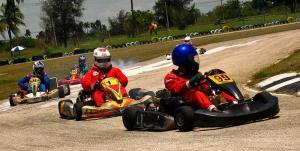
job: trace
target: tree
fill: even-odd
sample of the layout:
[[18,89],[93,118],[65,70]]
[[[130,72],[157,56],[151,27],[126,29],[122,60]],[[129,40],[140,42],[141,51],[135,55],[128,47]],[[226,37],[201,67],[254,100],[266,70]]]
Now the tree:
[[[113,18],[109,18],[110,32],[113,35],[127,34],[128,36],[132,36],[132,28],[135,28],[137,33],[141,33],[148,30],[147,27],[149,24],[155,20],[155,17],[153,13],[149,10],[143,11],[139,10],[135,10],[133,14],[134,14],[134,17],[132,17],[131,12],[126,12],[123,10],[122,10],[118,12],[117,16]],[[134,21],[131,20],[134,18]],[[134,26],[133,24],[134,22]]]
[[67,47],[67,43],[69,38],[74,36],[74,32],[78,27],[79,19],[82,17],[83,5],[84,0],[45,0],[42,4],[42,10],[44,14],[41,18],[44,30],[51,30],[54,36],[51,37],[57,37],[57,40],[58,44],[62,45],[63,44],[66,48]]
[[30,38],[31,36],[31,31],[28,29],[26,29],[25,34],[24,36]]
[[136,31],[137,33],[141,33],[147,30],[149,24],[153,22],[155,19],[155,17],[153,13],[149,10],[144,11],[138,10],[136,11],[134,11],[134,16],[136,25],[135,28],[136,26]]
[[252,0],[251,4],[252,2],[252,7],[260,11],[260,12],[264,11],[264,10],[268,4],[269,3],[265,0]]
[[85,22],[84,21],[83,26],[86,30],[86,32],[84,33],[88,34],[90,26],[90,23],[89,22]]
[[26,24],[23,21],[24,16],[23,15],[18,7],[14,5],[12,5],[12,2],[8,0],[7,2],[9,3],[5,4],[2,4],[0,8],[1,15],[0,16],[0,28],[2,31],[2,36],[4,36],[3,32],[6,30],[10,40],[10,45],[12,48],[12,34],[17,37],[18,37],[18,33],[20,32],[19,26],[24,25]]
[[[195,22],[197,18],[200,14],[199,10],[195,8],[195,4],[190,4],[194,1],[192,0],[157,0],[153,8],[154,10],[157,22],[163,25],[166,25],[167,21],[167,17],[168,17],[170,24],[170,26],[176,26],[180,28],[180,29],[184,29],[187,25],[195,23]],[[166,11],[168,12],[168,16],[166,16]]]
[[128,20],[128,19],[131,15],[131,13],[127,12],[123,11],[125,10],[120,10],[115,18],[108,18],[108,20],[110,27],[110,31],[111,35],[116,35],[125,34],[125,30],[124,29],[126,20]]

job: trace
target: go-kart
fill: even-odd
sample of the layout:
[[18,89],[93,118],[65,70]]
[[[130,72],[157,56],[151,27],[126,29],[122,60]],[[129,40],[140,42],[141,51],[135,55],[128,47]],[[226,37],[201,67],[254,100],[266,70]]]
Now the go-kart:
[[[266,92],[257,93],[253,98],[245,99],[244,98],[233,79],[223,71],[218,69],[214,69],[204,74],[210,87],[210,92],[207,92],[211,100],[219,110],[219,112],[212,112],[207,110],[199,109],[196,110],[187,104],[182,97],[172,94],[166,89],[156,92],[156,96],[159,101],[154,104],[152,108],[129,108],[124,111],[122,117],[124,126],[129,130],[147,130],[160,131],[173,129],[177,127],[181,131],[189,131],[196,127],[204,126],[205,127],[220,127],[241,124],[274,117],[279,111],[278,98]],[[237,101],[238,103],[232,103],[232,101]],[[218,98],[224,98],[222,99],[216,99]]]
[[21,90],[16,93],[12,94],[9,96],[9,100],[10,106],[15,106],[18,104],[31,103],[35,103],[49,100],[55,98],[63,98],[68,95],[70,94],[70,89],[69,85],[64,85],[58,86],[57,83],[57,78],[50,78],[50,87],[48,91],[49,92],[43,92],[39,90],[39,87],[41,82],[39,78],[35,77],[31,77],[29,81],[29,85],[32,89],[32,91],[31,93],[27,93]]
[[59,80],[59,85],[70,84],[68,85],[73,85],[80,84],[81,82],[81,80],[78,74],[78,68],[71,70],[70,75],[71,76],[64,78],[66,79]]
[[[102,80],[99,87],[104,91],[107,100],[100,107],[96,107],[93,100],[91,98],[91,93],[87,93],[82,90],[79,94],[75,104],[73,104],[72,100],[63,100],[58,103],[58,107],[59,113],[61,118],[68,119],[82,120],[83,119],[96,118],[112,116],[119,116],[124,109],[131,106],[137,105],[141,107],[145,106],[147,104],[152,102],[152,97],[155,95],[154,92],[148,91],[141,89],[133,89],[129,91],[129,95],[129,96],[125,96],[122,95],[120,82],[115,78],[107,78]],[[130,96],[136,96],[143,96],[137,99],[133,99],[129,97]]]
[[205,52],[208,51],[204,48],[199,48],[201,49],[197,48],[196,51],[197,51],[199,55],[205,54]]

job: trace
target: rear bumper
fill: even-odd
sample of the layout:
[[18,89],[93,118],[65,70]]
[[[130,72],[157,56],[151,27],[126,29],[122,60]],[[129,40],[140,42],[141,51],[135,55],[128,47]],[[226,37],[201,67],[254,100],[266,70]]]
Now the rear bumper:
[[72,85],[80,84],[81,83],[80,78],[79,78],[72,80],[68,80],[64,79],[59,81],[59,85],[67,84]]

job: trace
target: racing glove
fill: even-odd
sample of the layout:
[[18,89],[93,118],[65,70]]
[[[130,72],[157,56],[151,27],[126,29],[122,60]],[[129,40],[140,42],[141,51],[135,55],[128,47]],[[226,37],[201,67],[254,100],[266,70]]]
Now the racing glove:
[[101,82],[97,81],[92,84],[91,85],[91,90],[94,90],[98,88],[100,84],[100,83]]
[[195,87],[200,85],[200,81],[206,78],[205,77],[205,76],[201,74],[197,74],[190,79],[189,80],[187,83],[187,86],[190,87]]

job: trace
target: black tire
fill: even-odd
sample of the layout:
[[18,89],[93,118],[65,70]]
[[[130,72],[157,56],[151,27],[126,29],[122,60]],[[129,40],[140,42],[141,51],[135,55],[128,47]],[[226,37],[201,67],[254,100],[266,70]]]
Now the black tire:
[[263,104],[267,104],[269,101],[270,100],[272,99],[272,95],[268,92],[264,91],[265,92],[261,92],[255,95],[253,98],[254,101],[259,101],[263,103]]
[[60,98],[64,98],[65,97],[65,93],[64,88],[63,86],[59,86],[58,89],[58,97]]
[[70,91],[70,86],[71,85],[67,84],[66,83],[67,91],[65,95],[66,96],[70,95],[71,91],[70,93],[71,89]]
[[191,106],[184,105],[186,106],[182,106],[177,109],[175,115],[175,123],[177,127],[179,130],[180,131],[189,131],[193,130],[194,126],[194,112],[193,108],[189,107]]
[[128,108],[124,110],[122,116],[122,118],[123,124],[128,131],[132,131],[135,130],[135,125],[137,117],[137,112],[143,109],[132,108]]
[[78,121],[82,120],[82,108],[84,105],[84,103],[82,102],[78,102],[74,104],[73,111],[74,116],[76,121]]
[[141,88],[136,88],[129,90],[129,93],[128,93],[131,98],[136,100],[139,99],[140,96],[139,93],[141,90]]
[[138,100],[142,98],[147,95],[149,95],[153,97],[155,97],[155,93],[152,91],[148,91],[144,89],[138,88],[133,88],[135,89],[131,89],[129,92],[129,96],[133,99]]
[[15,102],[13,100],[13,96],[12,94],[9,98],[9,102],[10,106],[16,106]]
[[152,97],[155,97],[156,96],[154,92],[152,91],[148,91],[144,93],[144,96],[148,95]]
[[68,99],[69,100],[63,100],[59,101],[58,106],[59,114],[62,119],[67,119],[71,118],[67,116],[63,114],[62,115],[61,105],[63,102],[68,103],[74,104],[73,103],[72,101]]

